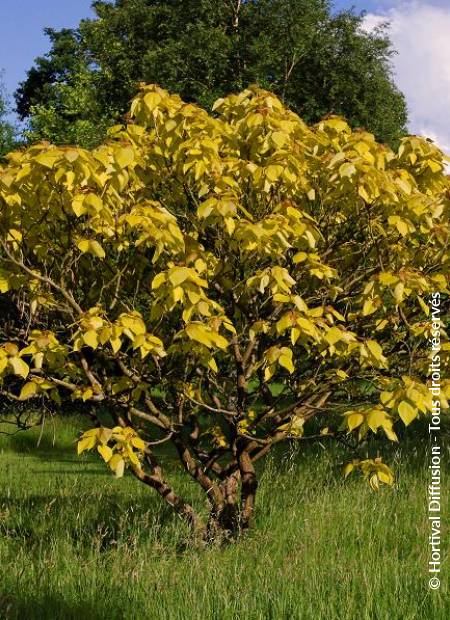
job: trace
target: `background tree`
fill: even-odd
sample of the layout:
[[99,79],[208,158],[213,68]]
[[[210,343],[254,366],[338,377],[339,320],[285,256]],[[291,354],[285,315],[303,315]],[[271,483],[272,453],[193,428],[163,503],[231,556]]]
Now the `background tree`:
[[36,66],[29,70],[27,81],[20,86],[17,110],[22,120],[29,118],[28,126],[23,134],[28,143],[46,139],[58,144],[81,144],[88,148],[100,143],[104,137],[108,126],[112,123],[117,111],[107,103],[107,97],[99,101],[94,81],[95,75],[81,47],[81,37],[76,31],[65,29],[58,32],[51,29],[44,30],[51,40],[52,50],[48,58],[44,57],[36,59]]
[[328,0],[182,0],[117,0],[113,2],[93,2],[98,19],[84,19],[76,30],[47,31],[51,44],[50,53],[38,59],[17,91],[17,107],[20,117],[30,121],[29,141],[45,138],[57,143],[77,143],[88,147],[102,139],[107,125],[115,123],[128,108],[139,82],[158,83],[181,95],[184,99],[209,108],[217,98],[255,83],[272,90],[308,122],[315,122],[328,113],[345,115],[353,127],[361,126],[373,131],[379,140],[392,143],[404,132],[407,117],[404,99],[393,83],[390,66],[391,44],[383,28],[369,34],[361,30],[361,18],[348,12],[333,15]]
[[8,115],[8,104],[3,85],[0,78],[0,158],[13,149],[16,143],[15,134],[15,130],[13,126],[9,121],[7,117]]
[[[449,180],[444,173],[443,154],[431,142],[414,137],[403,140],[397,153],[376,142],[371,134],[351,130],[344,120],[334,116],[310,128],[268,92],[254,88],[218,101],[214,117],[157,87],[149,86],[133,101],[129,126],[113,128],[109,141],[93,151],[41,144],[10,155],[0,174],[0,292],[16,306],[20,321],[2,322],[0,354],[1,394],[15,401],[46,397],[58,403],[67,398],[103,406],[112,423],[89,430],[79,442],[79,452],[95,448],[119,477],[128,465],[136,478],[153,488],[204,537],[234,535],[251,525],[257,489],[256,463],[280,441],[290,438],[340,439],[367,453],[366,437],[372,432],[397,442],[395,426],[449,405],[450,381],[442,379],[442,398],[433,400],[426,384],[429,367],[429,336],[441,340],[442,373],[448,365],[449,346],[444,329],[449,320]],[[203,488],[211,508],[206,526],[198,510],[177,494],[166,479],[164,461],[168,456],[165,443],[172,446],[188,474]],[[392,473],[379,458],[358,458],[355,451],[345,473],[359,468],[374,487],[392,483]],[[430,320],[426,296],[442,318],[437,327]]]

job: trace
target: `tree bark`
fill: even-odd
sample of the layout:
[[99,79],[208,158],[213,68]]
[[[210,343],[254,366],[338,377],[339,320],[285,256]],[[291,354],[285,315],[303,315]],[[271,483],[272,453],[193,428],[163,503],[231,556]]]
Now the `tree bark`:
[[256,493],[258,484],[255,469],[250,456],[247,450],[244,449],[238,453],[238,461],[242,484],[241,485],[241,509],[240,526],[243,531],[250,527],[254,512],[256,497]]
[[156,490],[166,503],[170,505],[175,511],[191,528],[196,538],[200,540],[205,540],[207,531],[206,525],[191,505],[178,495],[174,491],[167,483],[162,476],[160,467],[156,465],[152,467],[153,471],[150,475],[140,468],[133,468],[133,475],[147,485]]
[[230,475],[221,483],[220,488],[223,498],[220,503],[213,505],[208,522],[208,536],[210,540],[219,538],[229,540],[237,536],[240,529],[240,509],[238,499],[238,487],[240,475],[239,470]]

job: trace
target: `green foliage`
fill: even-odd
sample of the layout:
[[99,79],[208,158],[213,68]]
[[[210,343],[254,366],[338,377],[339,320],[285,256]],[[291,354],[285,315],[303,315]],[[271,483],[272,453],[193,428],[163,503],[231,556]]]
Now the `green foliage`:
[[56,144],[81,144],[88,148],[92,147],[100,143],[104,137],[114,115],[106,104],[103,108],[97,99],[98,93],[95,87],[95,75],[81,48],[81,38],[76,32],[66,29],[56,32],[51,29],[45,29],[52,45],[51,57],[37,59],[36,64],[28,73],[27,81],[20,86],[18,112],[22,119],[29,115],[28,127],[24,133],[25,139],[30,143],[42,140],[49,140]]
[[12,150],[16,146],[15,130],[11,123],[7,120],[8,106],[2,83],[0,81],[0,158]]
[[46,30],[52,46],[47,56],[38,58],[17,92],[17,106],[20,117],[30,119],[29,141],[46,139],[58,144],[78,144],[87,147],[100,143],[108,126],[126,112],[139,82],[156,83],[209,110],[216,99],[254,83],[271,90],[308,122],[315,122],[329,113],[346,116],[353,127],[366,127],[381,141],[393,143],[403,134],[406,121],[406,106],[403,98],[394,85],[390,71],[391,44],[383,28],[369,35],[361,30],[361,18],[351,13],[332,14],[328,0],[193,0],[160,0],[150,3],[146,0],[117,0],[112,2],[94,2],[97,19],[82,20],[77,30]]

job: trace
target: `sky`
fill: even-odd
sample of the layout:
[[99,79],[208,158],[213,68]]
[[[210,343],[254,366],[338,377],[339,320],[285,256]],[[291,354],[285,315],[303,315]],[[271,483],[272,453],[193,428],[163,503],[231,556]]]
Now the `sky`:
[[[409,132],[429,136],[450,154],[450,0],[334,0],[335,8],[339,10],[353,7],[356,12],[366,11],[364,27],[369,30],[387,19],[390,23],[390,35],[397,53],[393,60],[393,66],[396,83],[406,96],[409,112]],[[4,69],[3,80],[7,92],[11,99],[20,81],[25,79],[27,70],[31,67],[36,56],[45,54],[49,47],[48,40],[43,33],[43,28],[75,27],[81,19],[92,16],[91,0],[0,0],[0,69]]]
[[51,27],[55,29],[66,27],[76,27],[81,19],[92,16],[91,4],[92,0],[0,0],[0,69],[3,69],[3,80],[7,93],[11,97],[20,82],[25,79],[27,70],[32,66],[35,57],[45,54],[49,49],[49,41],[42,31],[46,27]]
[[398,0],[389,2],[385,0],[384,7],[376,6],[366,15],[365,26],[369,30],[387,18],[390,23],[390,37],[398,53],[392,60],[397,84],[406,97],[409,111],[409,131],[432,138],[446,153],[450,155],[450,0]]

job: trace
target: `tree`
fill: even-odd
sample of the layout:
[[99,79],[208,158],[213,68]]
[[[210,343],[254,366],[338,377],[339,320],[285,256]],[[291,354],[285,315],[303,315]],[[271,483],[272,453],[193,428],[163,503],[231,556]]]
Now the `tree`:
[[238,92],[253,82],[271,90],[308,122],[316,122],[329,112],[346,116],[353,127],[364,127],[373,132],[379,140],[393,144],[404,132],[407,117],[404,99],[393,83],[390,62],[393,51],[385,30],[381,28],[370,34],[363,32],[360,17],[348,12],[333,15],[328,0],[190,0],[117,0],[113,2],[96,1],[94,6],[98,19],[83,20],[76,30],[47,31],[52,47],[47,56],[38,58],[16,94],[19,117],[30,121],[29,141],[48,139],[58,144],[75,143],[89,147],[102,141],[108,124],[114,124],[127,110],[140,82],[156,83],[208,109],[216,99],[230,92]]
[[98,145],[104,138],[108,127],[114,119],[114,111],[109,108],[106,102],[100,106],[94,86],[94,75],[80,47],[81,38],[74,30],[65,29],[57,32],[52,29],[44,30],[52,43],[51,58],[37,58],[37,66],[29,70],[27,80],[19,87],[20,98],[17,110],[22,120],[29,116],[28,128],[23,135],[29,144],[41,140],[50,140],[57,144],[80,144],[88,148]]
[[15,131],[13,126],[7,119],[8,109],[8,105],[3,86],[0,81],[0,157],[1,157],[13,149],[15,145]]
[[[436,335],[436,306],[444,327],[448,321],[449,233],[450,189],[441,151],[429,141],[416,137],[404,138],[397,153],[376,142],[371,134],[351,130],[343,118],[331,117],[310,128],[270,93],[255,87],[217,101],[214,116],[155,86],[146,86],[133,102],[129,125],[112,128],[108,142],[93,150],[40,144],[9,156],[8,164],[0,170],[0,292],[17,306],[22,321],[2,322],[0,356],[1,394],[16,401],[39,398],[80,400],[104,408],[112,421],[84,433],[78,445],[79,453],[95,448],[119,477],[126,467],[190,522],[203,538],[237,534],[251,526],[257,490],[256,463],[282,440],[319,437],[324,441],[343,440],[367,450],[367,437],[374,434],[398,441],[395,427],[449,406],[450,382],[442,380],[440,401],[428,391],[429,335]],[[165,471],[166,444],[172,445],[187,473],[202,487],[211,505],[208,522],[168,484]],[[379,457],[359,459],[355,454],[345,470],[360,469],[373,486],[392,483],[392,473]],[[449,343],[440,330],[442,367],[448,367]]]

